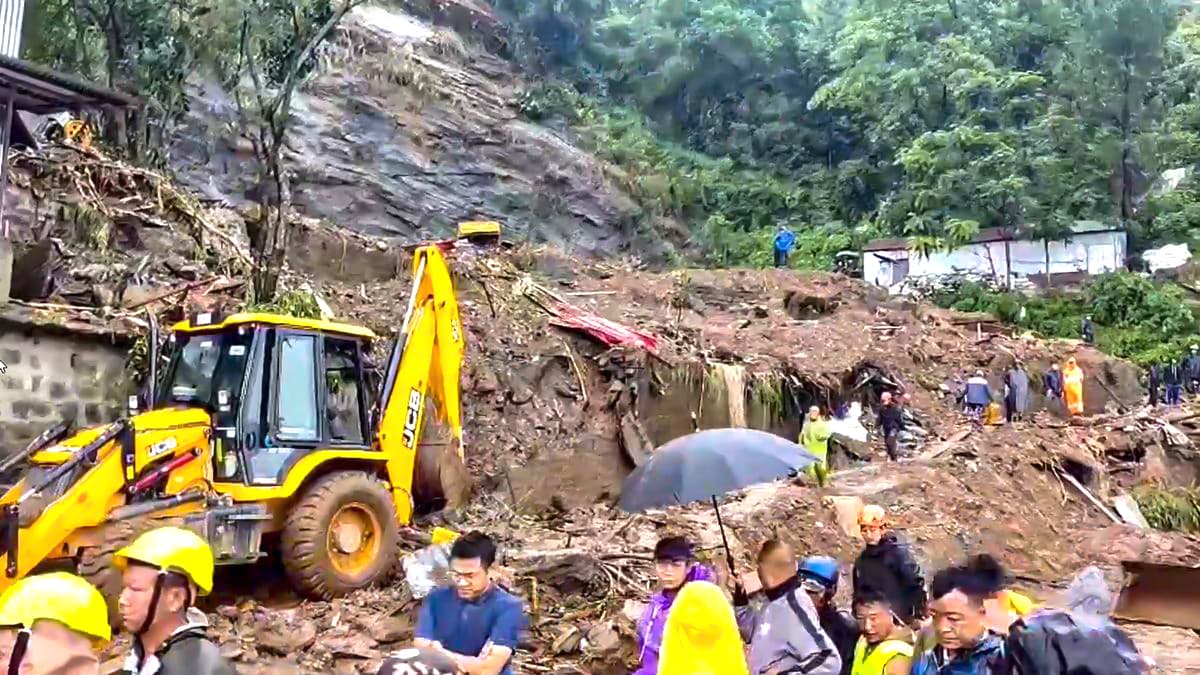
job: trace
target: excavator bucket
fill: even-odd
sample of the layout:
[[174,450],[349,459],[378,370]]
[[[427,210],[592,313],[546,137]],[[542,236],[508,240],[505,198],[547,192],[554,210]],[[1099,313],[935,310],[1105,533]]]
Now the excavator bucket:
[[1200,568],[1127,561],[1122,563],[1126,580],[1114,614],[1121,619],[1200,630]]
[[500,243],[501,235],[501,225],[495,221],[468,221],[459,224],[457,230],[457,239],[468,241],[476,245],[495,245]]

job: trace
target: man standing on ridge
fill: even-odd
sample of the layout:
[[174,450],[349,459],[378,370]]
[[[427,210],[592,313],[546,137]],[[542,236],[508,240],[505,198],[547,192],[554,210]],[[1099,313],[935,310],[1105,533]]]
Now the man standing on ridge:
[[774,266],[778,268],[787,267],[789,254],[795,243],[795,236],[785,224],[780,226],[773,240],[774,260]]

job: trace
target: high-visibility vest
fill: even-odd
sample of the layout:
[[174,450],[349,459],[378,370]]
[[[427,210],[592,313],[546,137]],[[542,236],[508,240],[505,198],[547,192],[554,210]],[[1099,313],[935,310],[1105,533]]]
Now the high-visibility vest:
[[887,664],[895,657],[900,656],[911,658],[914,652],[912,645],[905,641],[892,639],[881,642],[867,655],[867,643],[865,638],[860,637],[856,645],[851,675],[883,675]]

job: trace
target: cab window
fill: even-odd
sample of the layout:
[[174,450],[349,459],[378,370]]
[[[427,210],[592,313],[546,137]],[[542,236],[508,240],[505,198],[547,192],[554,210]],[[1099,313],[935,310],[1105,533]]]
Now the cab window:
[[277,390],[275,412],[275,428],[277,438],[282,441],[305,442],[316,442],[322,437],[318,421],[318,390],[316,380],[316,338],[311,335],[281,333],[278,340],[277,359]]
[[362,445],[366,439],[363,404],[363,391],[357,343],[349,340],[326,337],[324,341],[324,354],[326,397],[326,412],[330,441],[336,444]]

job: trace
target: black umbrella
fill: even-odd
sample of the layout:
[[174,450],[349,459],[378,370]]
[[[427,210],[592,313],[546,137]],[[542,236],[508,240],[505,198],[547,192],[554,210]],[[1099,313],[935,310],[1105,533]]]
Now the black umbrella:
[[672,440],[655,450],[648,461],[639,467],[624,481],[619,507],[628,512],[640,512],[651,508],[685,504],[703,500],[712,500],[731,572],[734,568],[717,501],[718,496],[754,485],[792,476],[819,460],[795,443],[770,433],[748,429],[713,429],[695,433]]

